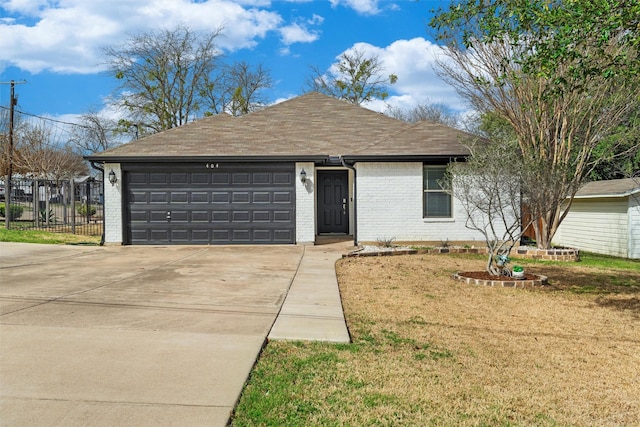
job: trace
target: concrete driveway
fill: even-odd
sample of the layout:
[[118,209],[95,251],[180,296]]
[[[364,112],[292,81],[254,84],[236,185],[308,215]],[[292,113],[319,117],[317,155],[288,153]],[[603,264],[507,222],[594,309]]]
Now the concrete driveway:
[[206,247],[184,246],[158,247],[85,247],[0,243],[0,426],[224,426],[281,306],[303,253],[300,246],[270,246]]

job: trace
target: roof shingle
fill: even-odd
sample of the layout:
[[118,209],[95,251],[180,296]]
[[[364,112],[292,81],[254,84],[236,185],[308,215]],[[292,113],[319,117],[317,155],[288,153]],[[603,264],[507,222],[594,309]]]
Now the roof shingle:
[[91,161],[113,161],[136,158],[147,159],[199,157],[206,158],[292,158],[340,156],[375,158],[406,156],[465,156],[469,153],[459,142],[470,135],[435,123],[421,122],[413,125],[314,91],[253,113],[239,117],[222,114],[201,119],[183,126],[155,134],[88,157]]

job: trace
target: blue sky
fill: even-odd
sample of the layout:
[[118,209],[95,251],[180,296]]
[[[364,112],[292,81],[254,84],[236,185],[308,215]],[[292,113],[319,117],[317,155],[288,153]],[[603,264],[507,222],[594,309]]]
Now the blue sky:
[[[410,108],[420,103],[441,102],[457,112],[467,110],[453,90],[437,78],[431,66],[440,48],[433,42],[427,25],[431,10],[448,4],[440,1],[344,0],[319,1],[219,0],[0,0],[0,81],[26,80],[27,84],[16,86],[20,110],[33,114],[69,120],[90,110],[113,114],[107,107],[106,99],[116,87],[115,79],[104,72],[101,47],[122,44],[130,34],[184,24],[195,30],[212,30],[222,25],[224,30],[217,43],[228,61],[245,60],[252,64],[262,63],[271,73],[275,86],[266,93],[273,103],[303,93],[311,65],[323,70],[329,69],[339,55],[354,48],[378,55],[388,73],[396,74],[399,79],[385,103],[404,108]],[[9,85],[0,85],[0,105],[9,106]],[[377,101],[367,106],[377,111],[384,110],[385,102]]]

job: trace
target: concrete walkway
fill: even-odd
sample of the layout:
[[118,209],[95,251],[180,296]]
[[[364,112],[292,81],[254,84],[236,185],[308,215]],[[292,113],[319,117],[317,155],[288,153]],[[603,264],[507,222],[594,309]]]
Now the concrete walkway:
[[319,246],[305,246],[301,262],[277,319],[268,336],[268,340],[286,340],[323,341],[341,343],[350,343],[350,337],[346,325],[335,270],[335,263],[348,248],[344,242]]

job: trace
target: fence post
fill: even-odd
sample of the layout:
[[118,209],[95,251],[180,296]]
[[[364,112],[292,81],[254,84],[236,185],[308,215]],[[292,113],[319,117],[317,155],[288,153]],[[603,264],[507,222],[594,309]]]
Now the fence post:
[[11,175],[7,173],[5,181],[5,226],[8,231],[10,228],[10,202],[12,189],[11,186]]
[[70,184],[71,192],[70,190],[71,202],[71,226],[72,234],[76,234],[76,211],[75,200],[76,202],[75,182],[73,178],[70,180]]
[[86,223],[90,225],[90,215],[91,217],[90,210],[90,198],[91,192],[90,179],[86,179],[86,189],[85,193],[86,199]]
[[68,223],[68,191],[67,182],[63,181],[61,181],[62,198],[61,200],[63,207],[63,224],[66,226]]

